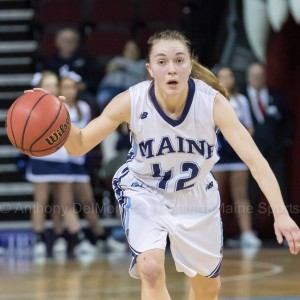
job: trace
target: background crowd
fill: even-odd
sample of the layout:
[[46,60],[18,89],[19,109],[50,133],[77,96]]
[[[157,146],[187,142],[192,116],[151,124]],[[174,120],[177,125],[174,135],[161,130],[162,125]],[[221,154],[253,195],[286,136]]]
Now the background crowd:
[[[111,191],[111,179],[115,171],[124,161],[131,146],[127,126],[122,125],[100,145],[83,157],[71,157],[63,148],[58,152],[48,157],[26,159],[25,178],[34,185],[34,203],[37,208],[50,205],[55,208],[50,216],[45,214],[43,209],[34,209],[32,215],[32,227],[36,237],[33,254],[37,257],[51,255],[70,255],[79,256],[85,254],[94,255],[109,251],[127,251],[123,236],[114,236],[102,226],[101,218],[118,217],[118,211]],[[220,81],[227,89],[230,95],[230,102],[240,120],[251,134],[258,147],[269,163],[278,180],[287,205],[292,203],[295,188],[291,189],[290,180],[295,171],[291,171],[291,153],[297,158],[294,147],[298,128],[295,124],[297,117],[291,108],[291,97],[292,93],[287,80],[280,81],[280,75],[269,74],[273,69],[276,74],[281,74],[279,67],[291,75],[299,73],[299,62],[294,64],[291,72],[283,63],[274,63],[276,54],[272,54],[264,60],[254,54],[243,61],[244,69],[238,68],[236,61],[217,54],[221,46],[212,42],[212,37],[216,32],[216,21],[208,20],[205,33],[200,19],[196,22],[192,17],[201,9],[193,0],[182,6],[183,15],[187,15],[192,21],[183,23],[176,13],[168,18],[171,24],[186,32],[193,42],[193,48],[203,64],[211,68]],[[147,36],[137,39],[133,29],[130,36],[118,40],[116,52],[103,34],[91,47],[91,41],[86,38],[88,31],[98,31],[87,23],[84,30],[72,22],[66,24],[56,24],[51,31],[53,39],[43,44],[43,37],[47,36],[47,29],[40,30],[40,50],[34,61],[34,75],[32,79],[32,87],[41,87],[56,95],[64,95],[73,122],[82,127],[101,113],[107,104],[114,96],[141,81],[147,79],[145,64],[148,58],[143,55]],[[265,201],[245,164],[239,159],[220,132],[218,132],[218,148],[220,159],[212,171],[218,180],[222,199],[221,211],[223,216],[226,246],[261,247],[272,229],[266,230],[262,218],[272,219],[263,212]],[[51,243],[50,255],[47,251],[44,222],[48,217],[53,221],[54,237]],[[126,17],[116,9],[116,20],[105,21],[105,16],[99,9],[94,12],[94,18],[100,18],[104,22],[112,22],[117,27]],[[207,9],[214,11],[220,17],[225,5],[213,0]],[[162,8],[152,17],[152,9],[148,9],[149,19],[156,18],[167,11]],[[84,218],[88,221],[88,228],[82,229],[79,221]],[[149,32],[168,26],[158,23]],[[85,213],[81,214],[75,209],[80,206],[86,208]],[[272,43],[278,46],[280,33],[274,34],[276,40]],[[48,16],[40,18],[40,24],[44,23]],[[286,26],[294,26],[289,18]],[[232,56],[239,55],[232,47]],[[130,10],[126,16],[130,19]],[[146,26],[138,22],[140,27]],[[111,45],[116,41],[112,38]],[[223,7],[218,11],[218,5]],[[224,36],[230,36],[229,31]]]

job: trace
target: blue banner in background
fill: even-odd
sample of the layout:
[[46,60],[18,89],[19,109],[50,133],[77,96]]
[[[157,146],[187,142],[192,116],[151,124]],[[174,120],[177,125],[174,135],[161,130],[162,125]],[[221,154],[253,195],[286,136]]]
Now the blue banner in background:
[[4,230],[0,232],[0,256],[11,257],[21,259],[29,259],[32,255],[32,248],[35,241],[35,237],[34,233],[30,230]]

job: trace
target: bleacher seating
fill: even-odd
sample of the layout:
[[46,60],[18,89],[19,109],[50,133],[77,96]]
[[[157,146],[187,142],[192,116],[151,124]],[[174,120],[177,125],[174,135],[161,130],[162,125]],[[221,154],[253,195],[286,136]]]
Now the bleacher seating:
[[42,55],[52,55],[55,49],[54,40],[56,30],[64,26],[72,26],[78,28],[83,34],[83,40],[91,54],[98,56],[100,59],[114,56],[120,54],[123,46],[128,39],[136,39],[142,47],[142,51],[145,52],[147,48],[146,42],[151,34],[158,30],[169,28],[179,28],[182,20],[182,5],[181,1],[173,0],[141,0],[139,1],[133,0],[41,0],[38,3],[36,15],[36,26],[39,30],[37,36],[39,44],[39,50]]
[[44,56],[50,56],[54,54],[55,52],[55,36],[56,30],[54,30],[50,28],[49,29],[45,28],[42,33],[39,40],[39,52]]
[[182,14],[182,6],[181,1],[175,0],[144,0],[141,8],[140,19],[143,20],[146,24],[156,22],[173,25],[177,24],[181,22]]
[[[44,55],[53,54],[55,33],[57,29],[66,26],[75,26],[83,30],[87,26],[89,30],[84,30],[83,43],[91,53],[101,58],[108,58],[121,54],[124,45],[129,38],[136,38],[141,45],[146,47],[147,40],[154,31],[171,26],[177,26],[180,19],[180,2],[169,0],[82,0],[38,0],[34,1],[20,0],[2,0],[1,10],[10,9],[21,9],[18,13],[18,18],[14,20],[7,16],[7,22],[1,21],[3,25],[12,26],[7,32],[1,32],[1,49],[0,53],[1,61],[0,84],[1,88],[0,97],[1,106],[0,113],[0,138],[1,142],[0,151],[0,203],[8,204],[9,212],[5,211],[2,221],[21,220],[30,221],[30,210],[32,206],[33,192],[31,184],[26,182],[16,165],[18,160],[18,151],[11,146],[5,133],[5,118],[7,110],[11,104],[24,90],[29,88],[34,69],[34,62],[37,50]],[[152,26],[157,20],[161,22],[156,26]]]
[[92,0],[92,4],[89,10],[90,11],[89,15],[90,15],[89,19],[90,23],[99,24],[107,23],[105,24],[111,24],[115,26],[119,24],[124,25],[130,25],[135,18],[135,14],[136,10],[133,0],[109,0],[111,1],[103,0]]
[[39,24],[43,26],[50,25],[76,25],[83,23],[85,19],[85,15],[84,14],[85,10],[83,9],[85,0],[40,0],[39,3],[36,16],[36,20]]
[[127,40],[131,38],[129,31],[125,29],[123,30],[105,30],[97,29],[89,34],[86,38],[86,45],[89,51],[92,55],[99,56],[113,56],[122,54],[122,50]]

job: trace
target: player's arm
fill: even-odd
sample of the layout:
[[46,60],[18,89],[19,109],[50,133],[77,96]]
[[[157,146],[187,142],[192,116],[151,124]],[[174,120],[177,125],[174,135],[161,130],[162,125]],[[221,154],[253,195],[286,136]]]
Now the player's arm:
[[82,129],[77,128],[74,124],[72,124],[69,137],[64,145],[70,155],[81,155],[87,152],[93,148],[103,140],[107,136],[113,132],[120,124],[124,122],[129,123],[130,119],[130,95],[128,90],[116,96],[107,106],[102,113],[102,114],[90,122],[87,126]]
[[293,220],[290,218],[282,197],[278,183],[269,165],[258,149],[249,133],[237,118],[233,109],[225,98],[219,93],[214,100],[214,118],[216,126],[219,128],[232,147],[239,156],[248,166],[253,176],[259,185],[271,206],[274,216],[275,222],[274,224],[276,236],[279,243],[283,242],[283,236],[288,240],[291,253],[296,254],[300,251],[300,230]]

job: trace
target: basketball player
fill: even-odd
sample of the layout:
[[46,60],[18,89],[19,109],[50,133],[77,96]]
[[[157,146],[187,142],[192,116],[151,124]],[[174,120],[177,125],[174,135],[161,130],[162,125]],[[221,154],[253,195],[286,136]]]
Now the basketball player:
[[124,122],[130,125],[132,141],[132,149],[129,153],[127,162],[117,172],[113,180],[114,189],[121,208],[122,221],[130,247],[134,256],[130,268],[131,275],[142,280],[141,299],[171,299],[166,287],[164,264],[166,240],[168,234],[170,239],[171,249],[177,270],[191,277],[191,286],[189,299],[216,299],[220,288],[220,268],[222,257],[222,228],[219,209],[220,200],[217,184],[209,171],[218,159],[215,146],[216,142],[215,126],[219,128],[233,148],[248,166],[272,206],[275,219],[275,230],[279,244],[283,241],[283,236],[288,240],[291,253],[296,254],[300,248],[300,230],[290,217],[284,205],[277,182],[271,170],[253,142],[247,130],[242,126],[226,98],[226,92],[213,75],[193,58],[188,40],[180,32],[167,30],[153,35],[149,40],[149,59],[146,65],[152,80],[141,82],[115,97],[108,105],[100,116],[92,121],[82,130],[72,125],[70,136],[65,146],[72,155],[81,155],[91,149]]

